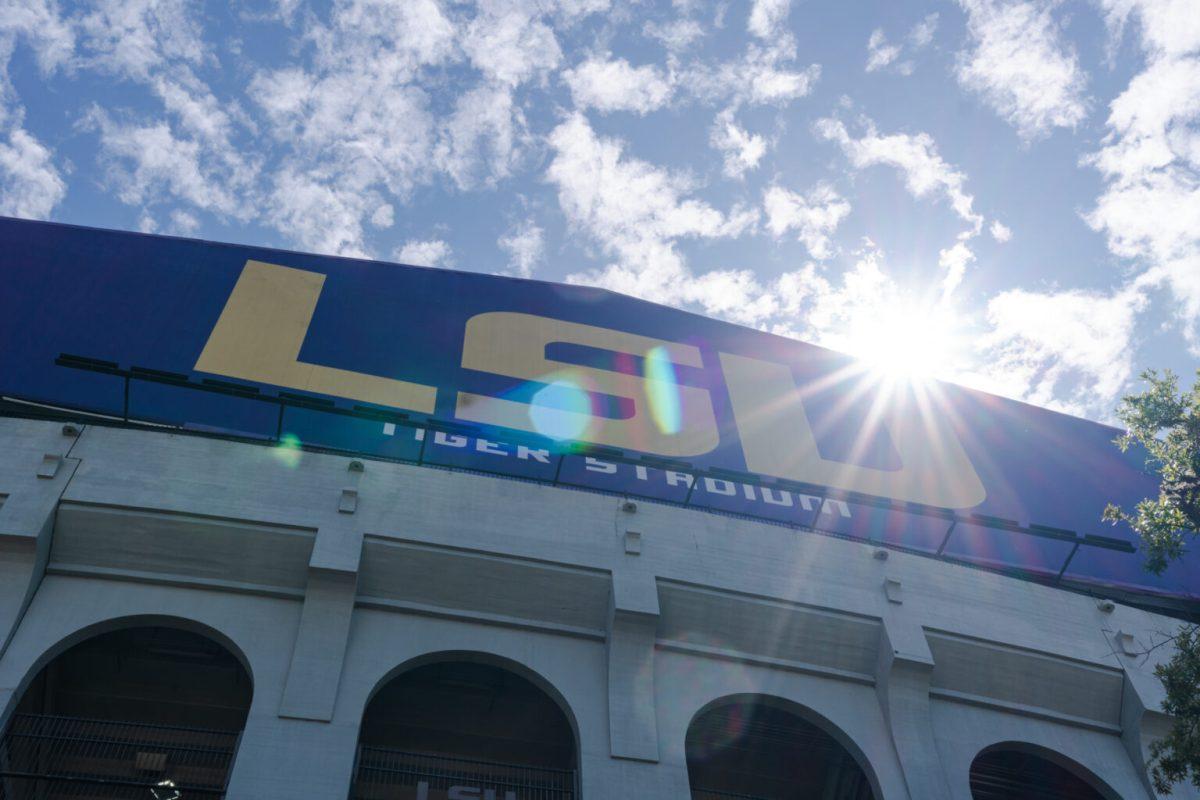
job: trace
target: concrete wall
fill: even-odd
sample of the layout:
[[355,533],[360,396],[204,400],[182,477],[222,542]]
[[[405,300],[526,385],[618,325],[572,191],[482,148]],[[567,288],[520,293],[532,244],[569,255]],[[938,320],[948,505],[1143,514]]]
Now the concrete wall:
[[1161,691],[1151,672],[1163,649],[1143,658],[1139,651],[1175,626],[1171,620],[1121,605],[1106,613],[1090,598],[1002,576],[896,552],[881,560],[869,545],[642,501],[630,510],[616,497],[437,469],[368,461],[356,472],[347,458],[178,435],[91,427],[67,436],[58,424],[0,418],[0,711],[9,716],[25,685],[53,656],[90,634],[129,624],[179,624],[212,635],[244,659],[254,681],[254,698],[230,783],[230,798],[313,800],[347,796],[360,719],[373,692],[405,666],[441,654],[462,654],[512,667],[546,688],[563,706],[577,731],[582,798],[684,798],[689,796],[684,744],[689,721],[712,701],[738,693],[768,694],[795,704],[848,747],[870,776],[879,800],[969,800],[968,771],[980,749],[1002,741],[1040,747],[1092,778],[1109,796],[1137,800],[1151,797],[1142,763],[1149,743],[1170,723],[1160,712]]

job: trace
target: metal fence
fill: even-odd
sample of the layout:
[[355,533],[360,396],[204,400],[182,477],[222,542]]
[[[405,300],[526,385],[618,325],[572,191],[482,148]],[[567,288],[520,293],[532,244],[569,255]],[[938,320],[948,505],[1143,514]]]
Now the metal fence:
[[446,800],[452,787],[476,790],[468,794],[483,800],[575,800],[575,771],[543,768],[390,750],[362,745],[359,750],[352,800]]
[[16,714],[0,739],[0,800],[90,800],[216,800],[223,798],[228,774],[238,744],[239,732],[220,731],[45,715]]

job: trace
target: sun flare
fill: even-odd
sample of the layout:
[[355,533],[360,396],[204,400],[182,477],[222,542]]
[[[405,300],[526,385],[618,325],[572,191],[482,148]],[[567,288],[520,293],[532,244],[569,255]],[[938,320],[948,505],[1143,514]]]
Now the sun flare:
[[862,360],[873,371],[893,380],[919,381],[948,376],[957,360],[962,343],[957,316],[947,304],[900,300],[885,307],[875,307],[853,320],[841,345],[850,354]]

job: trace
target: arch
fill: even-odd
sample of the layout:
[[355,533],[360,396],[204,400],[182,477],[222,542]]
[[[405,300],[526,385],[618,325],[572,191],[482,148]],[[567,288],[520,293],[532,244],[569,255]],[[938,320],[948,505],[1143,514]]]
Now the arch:
[[28,796],[59,798],[86,787],[122,785],[129,797],[149,796],[150,787],[167,783],[189,794],[199,792],[216,798],[223,792],[253,697],[253,676],[244,652],[220,632],[190,619],[161,615],[138,615],[110,619],[79,628],[43,651],[23,677],[6,710],[0,746],[0,795],[20,800]]
[[1058,752],[1042,746],[1020,741],[1006,741],[993,744],[980,750],[973,760],[970,769],[970,786],[973,800],[1121,800],[1120,796],[1091,770]]
[[526,797],[550,800],[573,800],[578,794],[579,739],[577,719],[563,696],[544,676],[517,661],[483,652],[455,650],[422,654],[388,671],[372,689],[362,710],[353,797],[375,797],[385,780],[389,791],[425,792],[429,798],[451,796],[521,800]]
[[685,746],[689,783],[693,798],[704,800],[733,796],[766,800],[789,800],[793,797],[824,796],[823,791],[834,791],[838,800],[870,800],[883,797],[878,778],[864,752],[842,729],[820,714],[796,702],[773,695],[742,693],[717,698],[699,709],[688,724]]
[[68,634],[43,651],[27,670],[13,693],[8,705],[0,716],[0,727],[6,724],[17,703],[25,693],[29,685],[50,662],[74,646],[94,637],[119,630],[138,627],[155,627],[172,628],[193,633],[211,640],[220,645],[238,660],[249,679],[252,693],[255,682],[253,669],[249,659],[242,648],[222,631],[206,624],[189,618],[173,615],[149,614],[139,614],[111,618],[87,625]]

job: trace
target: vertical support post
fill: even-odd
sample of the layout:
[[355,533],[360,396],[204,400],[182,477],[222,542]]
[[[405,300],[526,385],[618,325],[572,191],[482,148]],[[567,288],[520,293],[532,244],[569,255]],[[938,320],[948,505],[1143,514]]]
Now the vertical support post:
[[[898,756],[911,800],[951,800],[951,794],[934,738],[929,696],[929,689],[934,661],[922,627],[903,612],[903,596],[899,592],[886,595],[876,671],[876,692]],[[885,591],[889,583],[899,586],[899,581],[885,581]]]
[[614,572],[610,607],[607,643],[608,657],[608,692],[610,753],[613,758],[652,762],[659,761],[658,735],[654,685],[655,644],[659,611],[657,587],[654,577],[635,568],[629,571],[621,570]]

